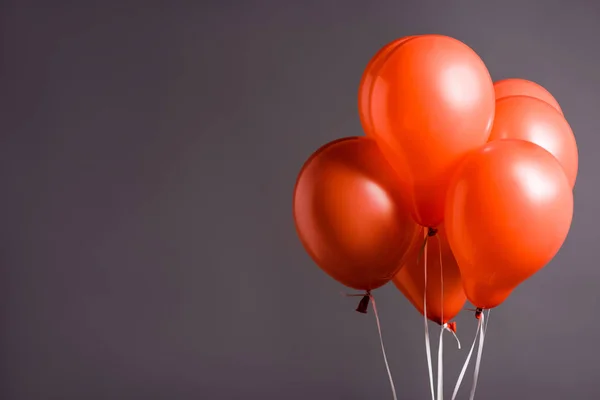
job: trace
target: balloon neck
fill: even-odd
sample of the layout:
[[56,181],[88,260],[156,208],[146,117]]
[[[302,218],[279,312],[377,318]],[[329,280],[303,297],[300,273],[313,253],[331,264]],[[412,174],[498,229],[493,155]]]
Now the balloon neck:
[[429,227],[427,232],[427,236],[430,237],[431,237],[435,236],[438,232],[439,231],[435,228]]
[[356,310],[358,312],[363,314],[367,314],[370,301],[370,294],[368,291],[361,299]]
[[454,333],[456,333],[456,322],[450,322],[445,324],[444,323],[444,327],[448,330]]
[[475,318],[479,320],[481,318],[483,311],[483,309],[481,308],[476,308],[475,313]]

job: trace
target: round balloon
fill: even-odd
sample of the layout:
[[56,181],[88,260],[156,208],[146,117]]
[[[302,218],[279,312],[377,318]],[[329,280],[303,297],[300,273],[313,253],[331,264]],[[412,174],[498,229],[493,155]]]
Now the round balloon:
[[578,168],[578,151],[575,137],[566,119],[549,104],[536,98],[527,96],[510,96],[498,100],[496,104],[496,114],[489,140],[508,139],[520,139],[529,141],[542,147],[555,156],[561,164],[572,188],[575,184]]
[[521,140],[508,139],[490,142],[467,157],[461,165],[450,185],[446,202],[446,220],[445,225],[449,243],[460,268],[466,296],[476,307],[485,309],[496,307],[506,299],[514,288],[546,265],[556,254],[566,239],[571,223],[573,211],[573,197],[570,184],[560,164],[554,156],[536,144]]
[[536,83],[528,80],[515,78],[509,78],[511,79],[506,79],[495,82],[494,85],[496,100],[502,99],[506,97],[518,95],[524,95],[536,98],[547,103],[555,109],[562,115],[563,113],[561,108],[558,102],[548,90]]
[[470,151],[484,144],[488,139],[494,115],[495,102],[493,84],[487,68],[477,54],[465,44],[455,39],[439,35],[424,35],[409,39],[391,50],[377,71],[372,72],[376,77],[369,92],[369,100],[361,113],[370,119],[373,128],[366,133],[377,140],[385,156],[397,172],[399,183],[409,196],[409,206],[414,218],[421,226],[434,227],[443,221],[443,204],[448,182],[459,161]]
[[363,129],[366,134],[371,134],[372,130],[372,123],[370,119],[370,113],[364,113],[370,109],[370,93],[373,83],[377,76],[377,72],[388,56],[393,49],[415,36],[407,36],[395,40],[387,44],[378,51],[369,62],[362,76],[361,81],[359,86],[358,97],[359,102],[358,105],[359,116]]
[[395,183],[395,173],[382,156],[374,140],[364,137],[353,137],[335,141],[325,145],[315,152],[304,165],[298,177],[294,192],[293,213],[298,234],[305,249],[319,267],[332,277],[348,287],[359,290],[373,290],[390,281],[401,266],[404,257],[415,239],[419,229],[406,210],[399,190]]
[[[420,255],[422,248],[422,240],[416,241],[413,247],[405,259],[403,266],[393,279],[395,285],[422,315],[426,306],[428,319],[442,325],[453,319],[462,309],[466,301],[466,297],[463,289],[460,271],[447,240],[443,225],[436,235],[428,238],[426,250],[427,257]],[[425,298],[425,266],[427,270],[427,284],[426,288],[427,294]]]

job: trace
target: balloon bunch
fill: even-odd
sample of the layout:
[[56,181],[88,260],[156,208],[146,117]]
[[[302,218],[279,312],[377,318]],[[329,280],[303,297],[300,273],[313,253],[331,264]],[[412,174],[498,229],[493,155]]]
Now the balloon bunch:
[[[455,325],[449,322],[462,310],[467,299],[474,305],[478,324],[479,347],[474,382],[476,382],[486,326],[484,312],[500,305],[515,288],[545,266],[556,254],[567,237],[573,214],[573,190],[578,170],[578,151],[573,133],[558,103],[548,91],[536,83],[521,79],[508,79],[494,83],[483,61],[470,47],[455,39],[440,35],[423,35],[398,39],[383,47],[368,64],[360,83],[358,100],[360,120],[366,136],[339,139],[323,146],[308,159],[300,171],[295,188],[293,209],[297,232],[306,250],[320,268],[345,286],[365,292],[357,311],[366,312],[372,291],[391,281],[425,318],[431,392],[434,397],[427,319],[438,323],[445,330],[455,331]],[[441,400],[441,349],[439,345],[437,398]],[[454,399],[475,345],[475,340],[454,392]]]

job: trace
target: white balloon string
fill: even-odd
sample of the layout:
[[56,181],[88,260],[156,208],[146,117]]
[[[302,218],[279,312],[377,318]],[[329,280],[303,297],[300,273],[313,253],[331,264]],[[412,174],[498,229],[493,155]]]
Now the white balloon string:
[[437,364],[438,368],[437,373],[437,400],[443,400],[443,334],[447,325],[441,326],[439,338],[438,355]]
[[440,301],[441,311],[441,319],[443,324],[444,322],[444,282],[443,267],[442,248],[442,244],[439,235],[436,235],[437,243],[438,241],[439,255],[440,274],[441,288],[441,297]]
[[436,400],[435,396],[433,378],[433,374],[432,361],[430,340],[428,323],[427,312],[427,253],[428,230],[424,228],[424,245],[423,249],[424,263],[424,295],[423,314],[424,318],[425,340],[426,355],[427,359],[429,378],[430,387],[432,400]]
[[473,400],[474,399],[479,375],[484,343],[486,327],[485,319],[485,315],[486,314],[482,313],[480,318],[480,335],[476,361],[471,392],[470,395],[469,400]]
[[451,332],[455,339],[457,343],[458,348],[460,351],[461,347],[461,343],[456,333],[452,330],[448,328],[445,329]]
[[477,330],[468,354],[462,368],[456,383],[455,386],[452,397],[452,400],[455,400],[463,380],[467,369],[470,363],[471,358],[481,329],[481,320],[478,320]]
[[[442,247],[441,239],[438,235],[437,237],[439,248],[439,253],[441,285],[442,297],[441,307],[442,315],[442,319],[443,321],[444,309],[444,283],[443,266]],[[448,324],[444,324],[443,327],[446,330],[452,333],[457,343],[459,349],[461,349],[461,344],[454,330],[449,329]]]
[[441,316],[441,321],[439,321],[445,325],[441,326],[438,349],[438,357],[437,364],[438,368],[437,375],[437,400],[443,400],[443,334],[447,326],[444,322],[444,289],[443,268],[441,246],[441,241],[438,235],[436,235],[439,251],[440,278],[441,282],[441,296],[440,300]]
[[370,293],[369,296],[372,302],[373,309],[375,316],[379,335],[380,343],[387,372],[394,400],[397,400],[397,396],[395,387],[389,365],[387,358],[384,344],[382,335],[382,331],[380,322],[374,297]]

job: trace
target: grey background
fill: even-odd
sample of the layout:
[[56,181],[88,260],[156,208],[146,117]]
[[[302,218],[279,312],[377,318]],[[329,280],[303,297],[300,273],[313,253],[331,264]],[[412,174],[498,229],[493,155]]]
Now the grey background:
[[[291,194],[298,169],[313,150],[333,138],[362,134],[356,110],[356,88],[367,61],[385,43],[402,35],[444,33],[465,41],[483,57],[495,79],[520,76],[540,82],[557,97],[576,134],[580,151],[580,171],[575,192],[575,216],[569,239],[555,260],[492,313],[477,399],[596,399],[600,397],[597,307],[600,272],[597,265],[598,186],[597,123],[600,84],[598,46],[600,6],[591,1],[523,0],[487,1],[240,1],[236,2],[132,1],[22,1],[3,1],[0,16],[2,46],[0,92],[0,311],[0,396],[3,400],[90,399],[391,399],[372,314],[365,316],[354,312],[355,300],[339,296],[341,288],[313,265],[297,240],[291,217]],[[428,390],[421,317],[392,286],[376,292],[391,364],[400,399],[427,399]],[[448,397],[466,352],[459,352],[447,336],[446,379]],[[460,336],[467,347],[476,329],[472,313],[458,318]]]

